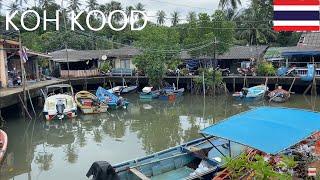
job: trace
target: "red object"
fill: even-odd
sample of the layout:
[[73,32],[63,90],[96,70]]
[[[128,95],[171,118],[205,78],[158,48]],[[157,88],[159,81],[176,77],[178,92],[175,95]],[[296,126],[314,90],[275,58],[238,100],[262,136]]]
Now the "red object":
[[318,155],[320,155],[320,140],[318,140],[317,142],[316,140],[315,147],[315,153]]
[[319,0],[274,0],[273,3],[275,5],[319,5],[320,1],[319,3]]
[[273,30],[276,31],[319,31],[320,29],[320,27],[318,26],[273,26]]
[[168,95],[168,100],[170,101],[174,101],[176,99],[176,95],[172,94],[170,95]]
[[91,107],[93,103],[94,102],[90,99],[83,99],[82,102],[83,105],[86,106],[90,106]]
[[6,133],[2,130],[0,130],[0,161],[1,163],[5,155],[7,148],[8,142],[8,138]]

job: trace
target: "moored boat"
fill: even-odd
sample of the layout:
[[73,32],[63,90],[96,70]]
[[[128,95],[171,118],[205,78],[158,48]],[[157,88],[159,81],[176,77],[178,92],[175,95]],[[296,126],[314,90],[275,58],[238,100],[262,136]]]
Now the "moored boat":
[[97,92],[96,90],[96,95],[100,103],[106,103],[109,107],[109,108],[113,109],[122,108],[126,109],[128,107],[129,103],[129,102],[124,99],[124,98],[116,96],[116,95],[105,89],[101,87],[98,87]]
[[68,84],[59,84],[55,85],[49,86],[45,89],[47,89],[47,96],[44,104],[43,113],[45,116],[46,120],[52,120],[56,118],[60,119],[60,120],[66,117],[71,118],[76,117],[77,115],[77,105],[74,99],[74,95],[72,86]]
[[4,131],[0,129],[0,163],[1,163],[5,155],[7,149],[8,143],[8,137],[5,131]]
[[142,99],[154,99],[159,97],[160,93],[158,90],[156,90],[152,91],[153,87],[145,87],[141,90],[143,91],[139,93],[139,98]]
[[[97,179],[104,177],[109,177],[115,179],[133,180],[140,179],[220,179],[225,172],[229,174],[231,173],[225,165],[228,156],[233,159],[237,158],[242,153],[246,154],[250,157],[255,157],[255,154],[262,154],[268,163],[276,163],[271,159],[281,157],[284,155],[290,156],[293,152],[297,153],[299,150],[313,146],[320,139],[314,135],[319,134],[320,128],[320,121],[316,120],[320,118],[320,113],[303,110],[286,108],[264,107],[260,107],[228,118],[213,125],[201,130],[202,138],[141,158],[125,162],[112,166],[105,161],[100,161],[93,163],[87,174],[87,177],[93,176]],[[253,173],[252,179],[256,179]],[[279,175],[283,172],[279,170]],[[240,169],[247,167],[239,167]]]
[[125,93],[129,93],[133,92],[137,90],[138,86],[124,86],[121,91],[120,93],[124,94]]
[[159,98],[159,99],[164,100],[172,101],[176,100],[176,94],[174,93],[160,93]]
[[85,114],[91,114],[102,113],[107,112],[108,106],[106,103],[100,102],[96,96],[91,93],[87,91],[81,91],[75,94],[75,100],[80,110]]
[[265,95],[268,90],[268,87],[264,85],[259,85],[249,88],[243,88],[242,91],[234,93],[232,96],[236,99],[239,100],[259,100],[263,99]]
[[286,102],[290,97],[290,92],[287,91],[281,88],[283,87],[279,86],[278,88],[272,91],[268,94],[269,101],[271,101],[279,103]]

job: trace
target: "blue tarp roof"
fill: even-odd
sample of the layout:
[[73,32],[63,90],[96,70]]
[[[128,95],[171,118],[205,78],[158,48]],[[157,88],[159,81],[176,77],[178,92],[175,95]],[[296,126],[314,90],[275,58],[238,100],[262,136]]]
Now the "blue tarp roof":
[[320,51],[291,51],[287,52],[282,52],[282,56],[286,57],[290,56],[288,57],[293,56],[316,56],[320,55]]
[[206,128],[201,131],[201,133],[226,139],[257,149],[269,154],[276,154],[296,144],[310,136],[314,133],[320,130],[320,113],[304,110],[284,108],[266,107],[260,107],[231,117],[212,126]]

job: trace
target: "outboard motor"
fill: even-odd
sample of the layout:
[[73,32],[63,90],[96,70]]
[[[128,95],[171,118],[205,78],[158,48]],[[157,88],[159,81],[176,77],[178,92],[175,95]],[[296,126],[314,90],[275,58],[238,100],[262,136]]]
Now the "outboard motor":
[[117,106],[124,106],[125,101],[123,97],[119,97],[118,101],[117,102]]
[[89,179],[90,176],[93,176],[92,180],[120,180],[119,176],[118,175],[115,171],[115,170],[108,162],[104,161],[97,161],[93,163],[90,168],[86,175]]
[[59,119],[63,119],[64,115],[65,105],[62,100],[58,100],[56,105],[57,115]]

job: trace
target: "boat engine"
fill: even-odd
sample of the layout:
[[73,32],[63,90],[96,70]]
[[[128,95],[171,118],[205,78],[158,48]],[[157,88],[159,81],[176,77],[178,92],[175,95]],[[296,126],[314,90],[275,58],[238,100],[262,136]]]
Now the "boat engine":
[[119,98],[117,102],[117,106],[123,106],[124,108],[125,104],[125,99],[123,97],[119,97]]
[[120,180],[120,179],[114,168],[107,162],[105,161],[95,161],[91,166],[86,175],[89,179],[90,176],[93,176],[92,180]]
[[57,115],[60,120],[64,118],[64,114],[65,106],[64,102],[62,100],[58,100],[56,105]]

